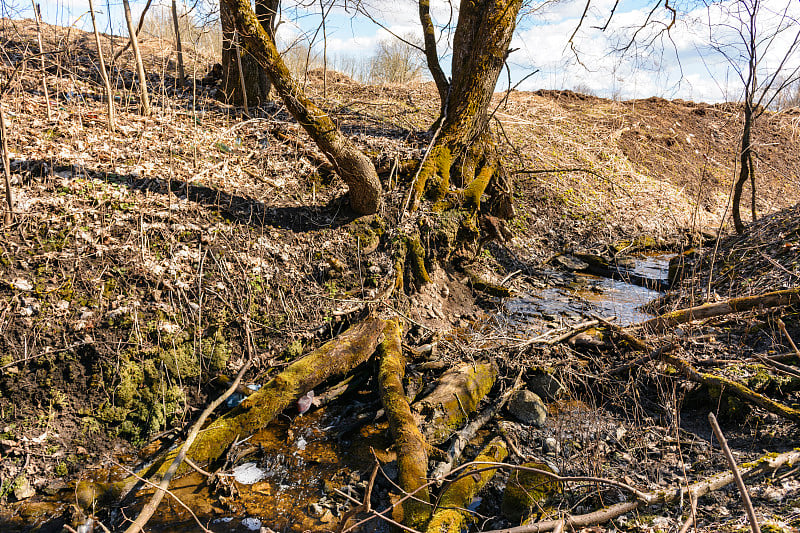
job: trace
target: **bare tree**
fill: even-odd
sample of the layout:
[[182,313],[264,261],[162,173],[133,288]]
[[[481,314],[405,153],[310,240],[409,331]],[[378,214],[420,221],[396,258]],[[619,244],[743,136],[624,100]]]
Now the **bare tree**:
[[108,124],[109,131],[114,131],[115,127],[114,104],[113,96],[108,75],[106,68],[99,34],[97,26],[95,13],[93,5],[93,0],[89,0],[89,9],[92,21],[93,29],[98,52],[99,68],[100,73],[104,86],[105,94],[107,102]]
[[185,85],[185,74],[181,36],[178,11],[177,6],[177,0],[172,0],[171,6],[175,37],[175,41],[177,56],[178,78],[178,83],[181,87]]
[[129,0],[123,0],[124,13],[130,37],[130,43],[133,50],[139,84],[141,113],[147,117],[151,112],[147,86],[146,75],[138,42],[137,33],[133,26],[132,18],[130,8]]
[[52,120],[52,113],[48,87],[47,84],[47,74],[45,60],[44,50],[41,32],[41,17],[40,6],[33,0],[32,2],[37,31],[37,38],[39,49],[42,74],[42,85],[46,103],[47,117],[48,121]]
[[[741,214],[741,205],[744,186],[749,180],[751,191],[751,211],[753,220],[757,218],[756,197],[756,186],[754,158],[756,154],[753,135],[756,122],[781,94],[788,90],[800,77],[800,66],[797,61],[800,51],[800,21],[791,15],[792,2],[788,0],[776,11],[759,0],[738,0],[732,4],[716,3],[708,5],[709,26],[712,30],[713,48],[723,56],[737,74],[743,86],[743,121],[739,155],[739,173],[733,189],[732,214],[735,230],[741,234],[744,230]],[[717,23],[711,23],[712,17],[722,19]]]

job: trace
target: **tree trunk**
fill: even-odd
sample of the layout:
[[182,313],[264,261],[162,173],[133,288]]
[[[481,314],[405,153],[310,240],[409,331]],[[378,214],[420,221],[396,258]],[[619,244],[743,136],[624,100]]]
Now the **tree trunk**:
[[43,43],[41,35],[41,22],[40,6],[32,0],[37,33],[37,39],[39,47],[40,59],[42,74],[42,85],[46,103],[46,109],[48,122],[52,120],[52,112],[47,83],[47,76],[44,51]]
[[[274,41],[277,21],[277,15],[280,4],[280,0],[255,0],[255,10],[256,16],[267,35]],[[259,72],[262,95],[265,102],[270,101],[270,94],[272,86],[271,82],[265,68],[259,68]]]
[[494,167],[496,162],[488,149],[492,145],[488,133],[488,108],[500,73],[505,62],[516,25],[516,18],[522,4],[522,0],[493,0],[481,2],[462,0],[453,44],[452,75],[445,117],[438,137],[430,153],[430,162],[422,168],[415,182],[411,195],[410,207],[412,211],[418,207],[423,195],[427,193],[433,201],[441,200],[449,191],[451,178],[457,186],[471,188],[472,197],[465,200],[477,205],[497,168],[488,174],[480,174],[484,168]]
[[10,163],[8,154],[7,133],[4,111],[2,105],[2,99],[0,99],[0,149],[2,158],[5,187],[5,199],[6,207],[4,217],[4,223],[7,225],[11,223],[13,218],[13,195],[11,187]]
[[181,88],[185,85],[185,73],[183,57],[182,44],[177,7],[177,0],[172,0],[172,14],[175,37],[177,57],[178,77],[178,83]]
[[107,102],[108,126],[109,131],[113,132],[115,128],[114,103],[111,87],[106,68],[99,35],[96,22],[96,18],[92,0],[89,0],[89,7],[98,54],[100,75],[103,81]]
[[740,169],[739,176],[735,184],[732,205],[732,215],[735,229],[738,234],[742,234],[745,228],[741,216],[741,203],[744,185],[750,178],[750,174],[752,170],[752,155],[751,140],[753,116],[753,110],[750,103],[746,101],[744,111],[744,123],[741,143],[740,160]]
[[130,37],[130,42],[134,55],[139,83],[140,101],[142,115],[149,116],[151,112],[147,87],[146,76],[140,51],[136,31],[133,26],[132,18],[130,9],[129,0],[123,0],[124,13]]
[[235,27],[247,53],[255,58],[265,67],[274,87],[281,96],[288,110],[312,138],[331,163],[336,171],[348,184],[350,196],[350,204],[354,211],[363,215],[375,213],[380,208],[382,188],[373,164],[348,138],[344,136],[329,117],[303,94],[302,89],[292,77],[278,51],[274,41],[262,27],[252,10],[247,0],[222,0],[222,10],[228,18],[231,30]]

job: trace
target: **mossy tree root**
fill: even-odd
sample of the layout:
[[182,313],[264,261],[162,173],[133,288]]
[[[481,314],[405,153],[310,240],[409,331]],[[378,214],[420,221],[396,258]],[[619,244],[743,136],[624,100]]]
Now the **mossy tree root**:
[[435,201],[445,196],[449,189],[450,183],[450,170],[453,158],[451,150],[446,143],[437,142],[422,162],[416,177],[411,187],[410,195],[409,208],[412,212],[417,210],[423,196],[427,193],[430,198]]
[[414,493],[414,498],[406,499],[401,509],[402,516],[395,515],[395,519],[410,527],[417,529],[425,525],[430,515],[429,494],[427,488],[416,490],[426,484],[428,458],[425,440],[417,425],[404,391],[402,381],[405,374],[405,360],[402,353],[401,336],[401,326],[396,319],[388,322],[384,330],[384,339],[378,349],[380,360],[378,378],[380,394],[396,449],[399,474],[399,485],[406,493]]
[[[481,465],[475,465],[459,473],[459,479],[447,487],[437,503],[437,509],[427,527],[427,533],[460,533],[468,524],[469,517],[462,509],[468,506],[477,493],[486,485],[496,472],[496,468],[486,468]],[[501,438],[495,438],[475,459],[475,463],[484,462],[500,463],[507,457],[508,453],[505,443]]]
[[394,287],[397,292],[404,290],[406,266],[410,271],[411,276],[410,280],[420,286],[430,283],[431,279],[425,263],[426,259],[425,249],[422,244],[419,235],[416,233],[411,235],[402,234],[397,237],[392,247],[392,259],[395,276]]
[[662,361],[672,364],[691,380],[705,385],[711,388],[717,388],[760,406],[766,410],[795,422],[800,422],[800,410],[782,404],[754,391],[741,383],[713,374],[699,372],[687,362],[668,353],[663,353],[661,357]]
[[[366,361],[375,351],[381,339],[387,321],[376,318],[368,318],[290,365],[258,391],[252,394],[231,412],[213,422],[200,433],[186,456],[196,463],[202,465],[218,459],[235,439],[251,435],[268,424],[280,413],[317,385],[329,379],[343,376],[358,365]],[[107,501],[124,497],[138,482],[138,477],[132,477],[113,484],[100,484],[84,483],[79,485],[78,492],[81,503],[90,505],[99,499]],[[141,475],[158,483],[181,448],[168,454]],[[181,475],[190,469],[185,464],[177,473]]]
[[469,414],[475,411],[479,403],[489,392],[497,379],[498,371],[494,362],[476,363],[465,363],[443,374],[437,387],[427,396],[413,405],[415,412],[425,421],[422,432],[427,442],[432,445],[437,445],[449,439],[453,432],[465,422]]

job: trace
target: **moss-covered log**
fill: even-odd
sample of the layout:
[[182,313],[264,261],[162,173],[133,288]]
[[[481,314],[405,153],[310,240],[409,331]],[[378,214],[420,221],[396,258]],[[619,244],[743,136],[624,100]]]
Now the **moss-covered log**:
[[[252,394],[231,412],[211,423],[198,436],[186,456],[196,463],[201,465],[218,459],[234,440],[254,433],[268,424],[280,413],[317,385],[329,379],[343,376],[353,368],[367,360],[375,351],[382,337],[386,321],[375,318],[369,318],[290,365],[258,391]],[[138,478],[132,477],[113,484],[80,483],[77,489],[79,502],[88,507],[99,498],[108,499],[119,499],[137,484]],[[155,480],[160,479],[178,452],[176,449],[150,468],[141,476]],[[184,466],[178,473],[186,472],[190,467]]]
[[498,370],[493,362],[475,364],[467,363],[445,373],[441,378],[439,384],[433,392],[415,404],[414,409],[424,421],[420,426],[427,443],[434,445],[439,444],[447,440],[457,428],[465,422],[469,414],[476,410],[480,401],[491,389],[497,378]]
[[653,332],[660,332],[683,323],[739,312],[748,311],[760,307],[775,307],[800,304],[800,288],[794,288],[771,292],[755,296],[733,298],[724,302],[706,304],[690,308],[682,309],[667,313],[646,321],[635,327]]
[[[468,524],[469,517],[462,509],[468,506],[477,493],[486,485],[496,472],[496,468],[485,469],[483,465],[474,465],[459,473],[460,478],[445,489],[437,504],[437,508],[427,528],[427,533],[460,533]],[[496,438],[475,458],[474,462],[501,462],[507,457],[508,453],[505,443],[501,438]]]
[[663,361],[673,365],[691,380],[705,385],[711,388],[718,389],[753,403],[771,412],[796,422],[800,422],[800,409],[796,409],[777,402],[753,390],[742,384],[724,377],[698,371],[687,362],[668,353],[660,355]]
[[405,374],[405,360],[402,353],[401,336],[401,327],[397,320],[392,320],[387,323],[384,333],[384,339],[379,348],[380,363],[378,378],[381,401],[385,410],[397,455],[399,485],[406,493],[414,493],[414,498],[406,499],[401,509],[402,516],[395,515],[395,519],[410,527],[417,529],[423,526],[430,516],[429,494],[427,488],[416,491],[426,484],[428,459],[426,443],[417,425],[404,391],[402,381]]

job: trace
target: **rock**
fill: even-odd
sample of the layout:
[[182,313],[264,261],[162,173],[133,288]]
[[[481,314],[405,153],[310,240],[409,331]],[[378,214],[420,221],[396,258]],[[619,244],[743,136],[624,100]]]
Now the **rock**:
[[572,271],[581,271],[585,270],[589,268],[589,264],[571,255],[566,254],[562,254],[553,258],[553,263],[566,269]]
[[514,393],[510,399],[507,408],[509,413],[521,422],[538,427],[543,427],[546,419],[547,411],[546,406],[538,395],[528,390],[524,389]]
[[23,476],[16,480],[14,490],[14,497],[19,501],[32,497],[36,492],[27,478]]
[[548,373],[542,373],[535,375],[527,381],[528,388],[534,393],[544,400],[549,401],[555,400],[565,392],[564,386],[554,377]]
[[543,449],[544,453],[557,455],[560,451],[560,445],[558,441],[553,437],[549,437],[544,440]]

